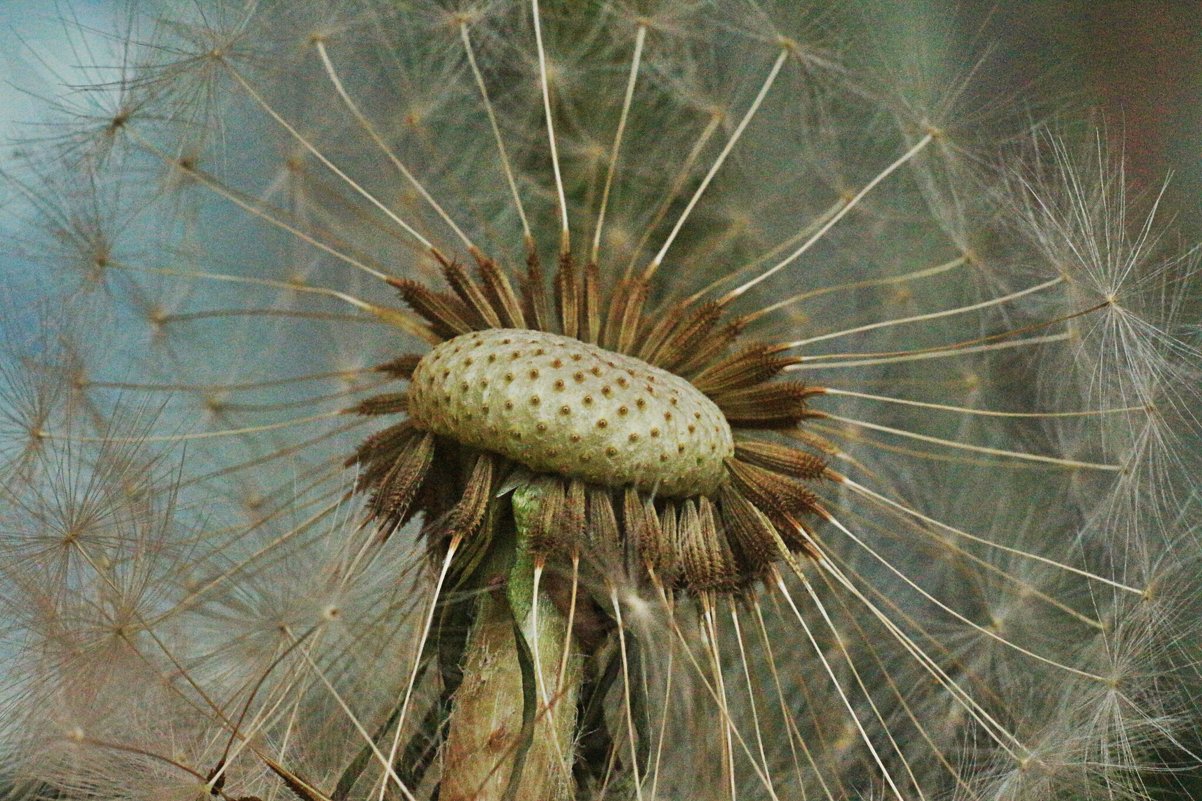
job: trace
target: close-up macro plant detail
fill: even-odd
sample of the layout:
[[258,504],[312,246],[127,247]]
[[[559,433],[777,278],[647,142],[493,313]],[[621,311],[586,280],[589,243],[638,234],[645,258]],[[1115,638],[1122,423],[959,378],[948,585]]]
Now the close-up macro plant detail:
[[12,135],[0,166],[5,231],[0,362],[0,791],[9,799],[426,799],[1186,799],[1200,768],[1202,363],[1197,250],[1175,230],[1163,187],[1131,181],[1103,126],[978,90],[990,43],[966,56],[937,36],[898,47],[874,21],[889,3],[374,0],[165,2],[117,4],[102,24],[68,4],[53,9],[70,69],[24,43],[53,86],[27,87],[41,112]]

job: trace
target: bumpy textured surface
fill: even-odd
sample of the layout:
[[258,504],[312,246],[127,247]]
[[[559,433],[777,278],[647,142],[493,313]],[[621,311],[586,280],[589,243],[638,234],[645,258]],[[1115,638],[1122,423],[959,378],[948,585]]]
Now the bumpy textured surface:
[[435,433],[503,455],[537,471],[553,472],[611,486],[629,485],[673,498],[713,492],[725,475],[724,461],[734,453],[731,429],[718,407],[686,380],[644,362],[567,337],[529,330],[493,329],[459,336],[434,348],[415,368],[409,395],[409,414],[415,423]]

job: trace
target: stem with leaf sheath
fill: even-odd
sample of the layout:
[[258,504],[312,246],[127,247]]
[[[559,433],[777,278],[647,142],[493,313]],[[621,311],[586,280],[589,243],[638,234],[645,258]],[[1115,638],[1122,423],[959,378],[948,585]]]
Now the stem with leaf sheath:
[[[529,548],[529,530],[541,504],[539,490],[525,485],[512,492],[513,536],[497,530],[486,571],[485,590],[480,594],[462,662],[463,679],[453,698],[440,797],[444,801],[511,801],[515,799],[570,801],[574,794],[572,770],[575,739],[576,709],[582,673],[582,659],[561,613],[543,588],[534,595],[534,563]],[[558,678],[566,649],[567,655],[562,687]]]

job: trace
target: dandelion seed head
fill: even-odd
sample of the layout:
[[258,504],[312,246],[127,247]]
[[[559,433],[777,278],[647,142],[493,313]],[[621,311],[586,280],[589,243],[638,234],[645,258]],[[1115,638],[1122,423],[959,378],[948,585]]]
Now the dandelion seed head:
[[16,777],[68,796],[272,798],[309,785],[313,798],[599,797],[988,799],[1088,795],[1140,798],[1159,755],[1187,753],[1197,574],[1197,339],[1188,319],[1197,254],[1174,252],[1153,213],[1125,194],[1122,171],[1091,147],[1083,158],[974,87],[989,61],[962,57],[924,31],[899,49],[841,8],[803,10],[790,3],[386,3],[337,2],[169,7],[122,13],[113,35],[78,50],[93,66],[26,161],[2,167],[37,226],[17,241],[55,305],[81,324],[43,337],[7,337],[0,392],[0,652],[11,665],[0,763]]

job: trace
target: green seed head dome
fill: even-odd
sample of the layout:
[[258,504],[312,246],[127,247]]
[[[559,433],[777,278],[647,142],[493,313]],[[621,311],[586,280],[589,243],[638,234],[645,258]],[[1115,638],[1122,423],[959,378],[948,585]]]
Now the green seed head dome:
[[534,331],[499,329],[462,335],[432,348],[415,369],[409,393],[409,414],[414,422],[435,433],[505,456],[529,468],[615,487],[627,485],[671,498],[715,491],[725,475],[725,461],[735,455],[731,429],[718,407],[684,379],[631,357],[563,336]]

